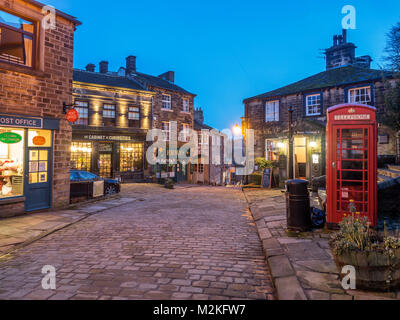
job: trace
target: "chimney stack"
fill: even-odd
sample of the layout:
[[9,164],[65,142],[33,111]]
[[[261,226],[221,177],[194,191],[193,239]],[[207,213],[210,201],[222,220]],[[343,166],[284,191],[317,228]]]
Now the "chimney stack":
[[204,117],[203,110],[200,108],[196,108],[194,111],[194,120],[202,124],[204,123]]
[[345,29],[343,29],[342,32],[343,43],[347,43],[347,30]]
[[170,82],[174,83],[174,79],[175,75],[174,71],[169,71],[167,72],[166,72],[158,76],[160,78],[164,80],[166,80]]
[[136,73],[136,56],[131,56],[133,55],[126,57],[126,75],[130,75],[132,73]]
[[100,68],[99,72],[104,74],[108,73],[108,68],[109,62],[107,61],[101,61],[100,64]]
[[86,71],[93,72],[95,72],[95,65],[91,63],[86,66]]

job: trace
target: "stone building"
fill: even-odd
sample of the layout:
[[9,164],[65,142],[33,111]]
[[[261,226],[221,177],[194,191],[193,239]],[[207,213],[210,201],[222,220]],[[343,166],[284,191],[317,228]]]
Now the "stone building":
[[[309,179],[325,174],[325,144],[326,110],[330,107],[338,104],[352,102],[375,106],[379,114],[384,112],[384,100],[383,95],[384,89],[383,78],[391,79],[391,73],[378,70],[371,69],[370,64],[372,60],[369,56],[355,57],[355,44],[347,42],[347,35],[345,31],[341,36],[333,36],[333,46],[325,51],[326,57],[326,70],[294,83],[244,100],[245,110],[245,115],[243,119],[243,129],[253,129],[255,134],[255,157],[264,157],[268,160],[279,162],[281,179],[287,179],[289,170],[288,152],[289,108],[293,108],[294,148],[293,170],[297,178],[305,178]],[[380,159],[394,159],[396,154],[396,140],[395,133],[380,124],[378,152]]]
[[[197,164],[190,164],[190,170],[188,180],[190,183],[197,184],[224,185],[226,172],[225,173],[224,155],[224,135],[213,128],[205,124],[203,110],[200,108],[196,108],[194,112],[194,129],[198,136],[198,153],[199,155]],[[202,150],[204,151],[202,155]]]
[[0,48],[0,217],[10,216],[41,209],[62,207],[69,204],[69,148],[72,130],[63,111],[63,103],[70,104],[72,97],[73,52],[75,28],[80,24],[74,17],[59,11],[55,12],[55,26],[49,28],[40,22],[45,17],[42,12],[43,4],[29,0],[0,0],[0,33],[1,37]]
[[107,61],[100,62],[99,72],[95,72],[95,64],[88,64],[85,70],[74,70],[74,94],[75,108],[80,116],[78,120],[73,127],[73,138],[71,162],[72,168],[80,169],[94,172],[103,177],[117,177],[124,181],[136,181],[145,179],[157,173],[181,180],[187,180],[187,170],[185,164],[171,165],[149,166],[145,158],[146,150],[149,145],[146,141],[146,135],[149,129],[158,129],[163,130],[168,143],[171,137],[171,121],[176,121],[178,131],[193,129],[193,101],[195,96],[174,83],[174,72],[170,71],[157,77],[138,72],[136,68],[136,57],[130,55],[126,60],[126,66],[121,68],[116,72],[109,71]]

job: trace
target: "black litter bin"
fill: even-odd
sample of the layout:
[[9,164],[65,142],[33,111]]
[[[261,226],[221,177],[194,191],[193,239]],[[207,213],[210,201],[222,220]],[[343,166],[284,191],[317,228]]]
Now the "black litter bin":
[[288,230],[295,231],[302,231],[300,232],[308,231],[312,229],[312,225],[310,211],[310,199],[308,189],[309,182],[305,180],[290,180],[286,182],[286,196],[287,218],[287,226]]

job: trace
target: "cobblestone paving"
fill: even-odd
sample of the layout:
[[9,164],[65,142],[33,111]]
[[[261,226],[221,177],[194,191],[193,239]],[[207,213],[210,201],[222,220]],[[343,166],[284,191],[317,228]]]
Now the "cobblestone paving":
[[[0,259],[0,299],[228,299],[237,298],[260,299],[273,299],[273,288],[260,241],[250,214],[246,209],[246,202],[241,191],[227,188],[195,187],[188,188],[182,187],[171,190],[149,185],[131,185],[124,188],[123,197],[129,193],[139,201],[101,212],[71,226],[48,236],[10,255]],[[40,287],[43,276],[40,271],[44,265],[53,265],[57,271],[57,290],[44,290]]]

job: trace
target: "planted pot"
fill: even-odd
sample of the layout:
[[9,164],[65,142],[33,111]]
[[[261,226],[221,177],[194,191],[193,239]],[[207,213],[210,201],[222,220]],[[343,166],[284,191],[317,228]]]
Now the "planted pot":
[[362,250],[347,251],[339,254],[333,253],[334,259],[336,264],[339,269],[339,273],[343,276],[340,272],[344,266],[349,265],[354,266],[356,273],[356,288],[359,289],[373,291],[394,291],[400,288],[400,248],[392,250],[392,255],[389,254],[388,251],[380,250],[360,251]]

